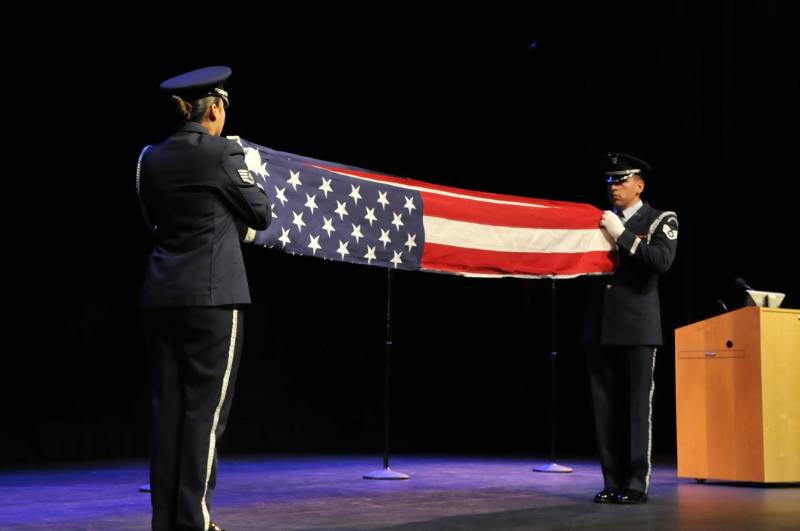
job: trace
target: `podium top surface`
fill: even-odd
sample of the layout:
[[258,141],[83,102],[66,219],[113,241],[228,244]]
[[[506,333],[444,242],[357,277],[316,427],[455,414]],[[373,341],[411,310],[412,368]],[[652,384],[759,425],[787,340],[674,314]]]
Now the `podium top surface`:
[[703,320],[684,325],[675,329],[677,331],[689,327],[691,327],[699,323],[707,322],[722,319],[726,319],[735,314],[756,313],[773,313],[796,314],[800,320],[800,309],[778,308],[770,308],[755,306],[746,306],[739,309],[713,316]]

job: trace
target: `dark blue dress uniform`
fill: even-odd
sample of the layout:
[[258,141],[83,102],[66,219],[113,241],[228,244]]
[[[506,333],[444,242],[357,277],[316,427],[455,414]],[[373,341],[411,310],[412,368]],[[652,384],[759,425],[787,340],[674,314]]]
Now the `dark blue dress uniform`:
[[150,258],[142,293],[143,307],[215,306],[251,303],[240,244],[243,226],[260,230],[267,227],[267,197],[250,176],[244,161],[243,148],[237,143],[222,137],[212,136],[198,123],[188,121],[180,131],[146,153],[141,164],[141,188],[149,218],[155,229],[156,243]]
[[[216,447],[228,417],[242,344],[243,322],[239,306],[251,302],[240,244],[247,227],[259,230],[266,229],[270,219],[266,194],[249,175],[241,146],[231,140],[210,134],[201,124],[190,121],[165,141],[143,152],[137,170],[137,181],[144,217],[154,232],[154,246],[149,259],[141,297],[146,346],[153,359],[153,386],[154,442],[151,461],[151,496],[153,508],[153,530],[190,529],[205,530],[211,528],[210,501],[216,478]],[[166,87],[172,92],[198,99],[210,95],[228,98],[220,86],[231,70],[211,67],[174,78],[184,85]]]
[[[595,312],[590,321],[594,327],[591,334],[595,347],[589,355],[588,362],[597,436],[606,490],[622,494],[623,499],[595,499],[601,501],[628,502],[626,492],[633,491],[633,497],[645,502],[651,474],[653,374],[657,347],[663,344],[658,286],[660,276],[670,268],[676,254],[678,223],[676,213],[660,211],[643,202],[639,209],[624,223],[624,231],[617,240],[619,263],[614,275],[601,279]],[[625,175],[616,172],[609,179],[609,183]]]

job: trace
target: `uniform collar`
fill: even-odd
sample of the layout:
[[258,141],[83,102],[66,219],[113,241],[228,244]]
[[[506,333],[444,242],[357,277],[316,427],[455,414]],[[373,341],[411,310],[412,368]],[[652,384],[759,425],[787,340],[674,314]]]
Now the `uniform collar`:
[[197,133],[204,134],[209,134],[208,130],[205,129],[200,123],[192,121],[187,121],[180,129],[181,132]]
[[644,206],[644,202],[640,199],[637,203],[621,211],[621,213],[624,217],[625,220],[629,220]]

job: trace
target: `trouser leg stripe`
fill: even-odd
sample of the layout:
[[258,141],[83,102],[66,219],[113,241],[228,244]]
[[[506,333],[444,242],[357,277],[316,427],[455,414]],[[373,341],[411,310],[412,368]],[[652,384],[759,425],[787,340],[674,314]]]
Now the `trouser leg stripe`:
[[220,396],[217,406],[214,413],[209,439],[207,465],[204,494],[201,501],[202,510],[204,519],[205,529],[208,529],[210,525],[210,515],[206,500],[207,492],[214,459],[216,443],[216,431],[218,424],[220,414],[226,395],[235,352],[238,324],[238,309],[232,310],[232,323],[226,368],[223,379]]

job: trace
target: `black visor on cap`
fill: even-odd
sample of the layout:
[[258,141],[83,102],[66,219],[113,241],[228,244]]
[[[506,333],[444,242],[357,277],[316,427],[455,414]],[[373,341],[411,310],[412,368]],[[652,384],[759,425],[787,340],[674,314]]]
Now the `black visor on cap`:
[[623,172],[608,172],[605,174],[606,182],[609,184],[613,184],[627,181],[632,175],[640,174],[640,169]]

